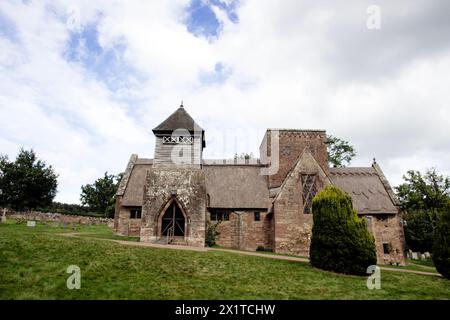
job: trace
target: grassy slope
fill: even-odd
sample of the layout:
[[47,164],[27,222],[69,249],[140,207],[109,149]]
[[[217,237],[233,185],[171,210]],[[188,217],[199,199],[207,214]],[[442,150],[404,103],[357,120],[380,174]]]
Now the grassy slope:
[[[86,238],[65,238],[54,233],[71,230],[38,226],[34,229],[10,224],[0,226],[0,299],[450,299],[450,281],[436,277],[382,271],[382,290],[368,290],[366,286],[366,278],[340,275],[314,269],[307,264],[246,256],[223,252],[198,252],[125,246],[110,242]],[[66,285],[67,274],[65,269],[71,264],[79,265],[82,274],[80,290],[67,290]],[[107,236],[111,233],[105,226],[84,227],[81,232],[96,232]]]

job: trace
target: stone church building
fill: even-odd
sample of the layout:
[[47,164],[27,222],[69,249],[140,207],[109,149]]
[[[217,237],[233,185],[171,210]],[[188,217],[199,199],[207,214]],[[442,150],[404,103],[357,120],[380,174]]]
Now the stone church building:
[[114,229],[117,235],[139,236],[141,241],[146,242],[204,247],[207,225],[218,222],[216,243],[224,247],[246,250],[265,249],[280,253],[308,256],[312,226],[312,200],[315,194],[328,185],[335,185],[348,193],[352,198],[354,207],[360,217],[364,217],[376,241],[378,263],[404,263],[404,236],[398,201],[390,185],[376,161],[369,167],[353,167],[339,168],[329,167],[327,155],[327,139],[325,130],[267,129],[260,145],[260,158],[256,160],[206,160],[201,156],[206,145],[204,131],[193,119],[181,105],[177,110],[153,130],[156,139],[154,159],[139,158],[137,154],[131,156],[116,195],[116,205]]

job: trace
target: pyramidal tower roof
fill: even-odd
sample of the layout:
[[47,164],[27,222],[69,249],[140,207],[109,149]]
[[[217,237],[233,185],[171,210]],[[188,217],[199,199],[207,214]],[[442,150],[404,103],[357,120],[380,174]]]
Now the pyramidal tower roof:
[[182,103],[179,108],[169,116],[169,117],[156,127],[153,130],[154,133],[163,132],[171,132],[177,129],[185,129],[191,132],[195,130],[204,132],[204,130],[198,125],[184,108]]

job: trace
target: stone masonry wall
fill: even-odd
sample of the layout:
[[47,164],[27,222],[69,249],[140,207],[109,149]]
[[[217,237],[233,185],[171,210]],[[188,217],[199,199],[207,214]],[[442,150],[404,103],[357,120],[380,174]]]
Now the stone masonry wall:
[[[277,173],[269,176],[268,177],[269,188],[275,188],[280,186],[288,173],[293,167],[298,159],[306,148],[309,150],[323,170],[327,173],[328,167],[328,157],[326,141],[326,135],[325,131],[317,130],[279,130],[279,167]],[[265,152],[271,160],[272,166],[275,158],[274,151],[272,149],[272,139],[271,130],[268,130],[260,148],[260,156],[262,160],[266,159]]]
[[205,242],[206,191],[204,171],[198,169],[166,168],[153,168],[148,171],[144,193],[144,205],[142,209],[142,223],[140,233],[141,241],[146,242],[154,242],[159,240],[161,229],[160,223],[161,215],[164,215],[165,209],[171,201],[176,201],[181,208],[185,217],[186,224],[185,231],[185,240],[188,245],[203,247]]
[[221,221],[216,228],[217,233],[216,238],[216,243],[221,246],[231,248],[254,251],[259,247],[263,247],[266,249],[273,249],[273,241],[272,216],[266,212],[260,212],[260,221],[255,221],[254,216],[254,211],[236,211],[230,213],[228,221]]
[[[401,222],[400,216],[398,215],[372,215],[372,223],[371,230],[376,242],[378,264],[397,264],[405,265],[405,256],[404,258],[405,247],[403,229]],[[391,250],[389,254],[384,254],[383,244],[388,244]]]
[[124,207],[121,206],[121,196],[116,196],[116,212],[114,220],[114,230],[115,234],[125,236],[140,236],[140,230],[142,219],[130,219],[130,208]]
[[[39,211],[21,212],[6,210],[6,219],[27,220],[42,221],[53,222],[58,222],[70,224],[77,223],[75,224],[90,225],[98,225],[103,224],[107,225],[112,228],[113,226],[113,219],[109,218],[94,217],[74,215],[66,215],[57,213],[37,212]],[[3,210],[1,210],[0,215],[2,214]]]
[[283,184],[279,193],[275,199],[274,204],[275,247],[275,252],[301,255],[308,256],[309,252],[313,220],[312,214],[304,214],[303,209],[303,192],[301,178],[301,174],[315,174],[317,177],[316,184],[316,188],[318,192],[331,183],[324,172],[315,160],[311,153],[305,151],[295,167],[286,178],[286,180]]

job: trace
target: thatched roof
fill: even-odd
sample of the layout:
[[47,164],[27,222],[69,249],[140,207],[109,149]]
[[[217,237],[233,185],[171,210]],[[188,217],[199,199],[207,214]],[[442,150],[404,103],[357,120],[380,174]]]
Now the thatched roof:
[[382,181],[382,172],[381,174],[373,167],[350,167],[348,168],[330,168],[330,174],[329,176],[332,183],[346,192],[352,197],[354,209],[361,214],[373,214],[377,213],[384,214],[396,214],[398,211],[391,196]]
[[187,112],[182,105],[165,120],[152,130],[155,134],[164,132],[168,132],[172,133],[175,129],[185,129],[190,132],[199,131],[203,132],[204,131],[193,119]]
[[209,207],[215,208],[254,209],[267,209],[269,205],[269,194],[266,177],[260,174],[261,166],[253,165],[204,165],[203,169],[205,173],[206,181],[206,188],[210,200]]
[[[231,164],[224,160],[209,161],[205,160],[203,166],[206,182],[206,190],[209,196],[209,207],[213,208],[234,209],[267,209],[270,205],[270,197],[266,177],[260,174],[262,166],[259,162],[243,164],[236,162]],[[371,167],[330,168],[329,178],[332,183],[347,192],[352,198],[354,207],[359,214],[394,214],[398,212],[396,205],[398,201],[385,177],[378,165],[375,164]],[[152,166],[152,159],[143,159],[133,155],[130,160],[117,194],[122,196],[122,206],[143,206],[143,195],[147,172]]]
[[143,204],[144,188],[146,181],[147,170],[151,168],[152,164],[151,160],[143,159],[137,159],[131,171],[127,184],[125,191],[123,194],[122,203],[123,206],[142,206]]

